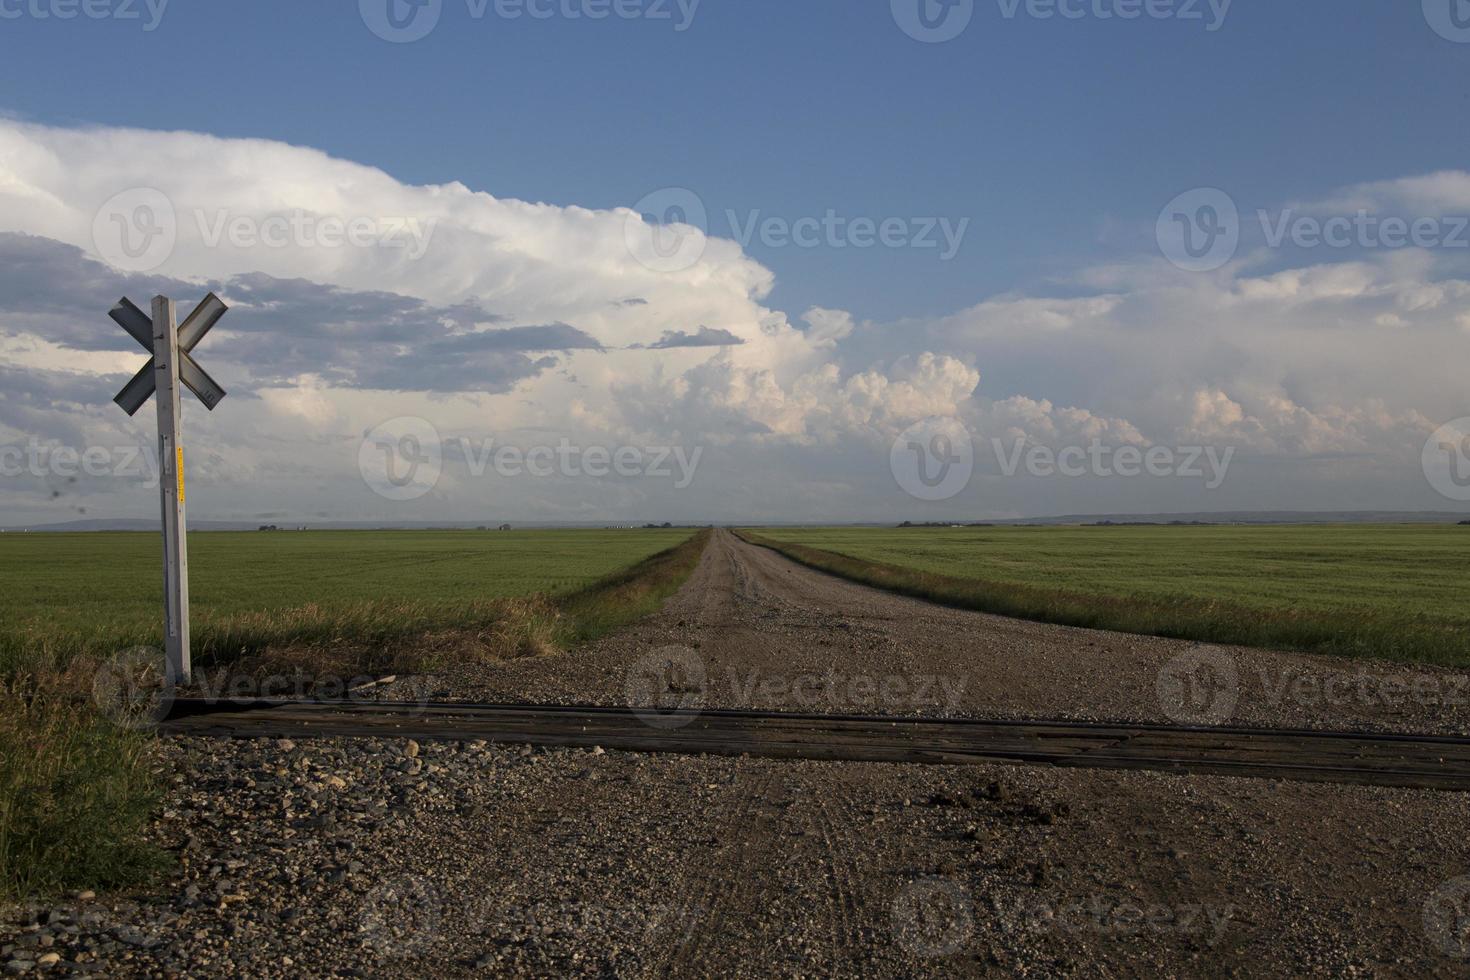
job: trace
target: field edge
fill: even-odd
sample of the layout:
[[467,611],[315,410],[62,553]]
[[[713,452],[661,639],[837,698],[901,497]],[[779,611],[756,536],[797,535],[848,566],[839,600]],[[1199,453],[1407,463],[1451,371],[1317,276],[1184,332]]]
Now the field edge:
[[1470,637],[1420,622],[1304,610],[1270,611],[1215,600],[1167,601],[1128,596],[1079,593],[983,579],[946,576],[767,537],[743,527],[734,532],[742,541],[771,550],[804,566],[860,584],[954,608],[1051,624],[1192,641],[1446,667],[1470,666]]

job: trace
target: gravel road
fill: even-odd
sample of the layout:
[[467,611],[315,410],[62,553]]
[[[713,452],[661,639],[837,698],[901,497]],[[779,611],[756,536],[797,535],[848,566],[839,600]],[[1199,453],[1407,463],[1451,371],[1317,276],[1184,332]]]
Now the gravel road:
[[[943,767],[673,756],[381,739],[218,740],[169,737],[159,747],[170,788],[153,835],[177,851],[178,867],[152,888],[9,909],[0,928],[0,963],[9,974],[120,976],[805,976],[1466,975],[1470,970],[1470,815],[1463,794],[1157,774],[991,766]],[[847,710],[1128,718],[1161,716],[1158,672],[1190,645],[1028,624],[945,610],[838,582],[720,533],[688,586],[657,616],[580,653],[445,675],[432,686],[456,697],[620,702],[630,692],[717,705]],[[1358,704],[1326,714],[1264,698],[1246,680],[1260,663],[1319,677],[1343,664],[1230,650],[1240,677],[1239,718],[1297,724],[1460,727],[1462,714],[1382,713]],[[927,675],[964,680],[958,700],[936,680],[926,701],[917,689]],[[829,669],[867,682],[797,683]]]
[[768,549],[746,543],[728,531],[717,531],[691,580],[657,615],[573,656],[465,670],[443,679],[441,693],[468,700],[625,705],[662,671],[688,706],[795,711],[1147,722],[1470,735],[1470,672],[1220,646],[1038,623],[951,609],[854,584],[799,565]]

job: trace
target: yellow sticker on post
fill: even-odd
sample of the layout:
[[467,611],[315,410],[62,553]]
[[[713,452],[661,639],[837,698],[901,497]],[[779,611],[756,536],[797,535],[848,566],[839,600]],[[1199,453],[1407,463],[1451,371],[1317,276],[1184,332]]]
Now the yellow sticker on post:
[[184,503],[185,499],[184,453],[182,446],[176,447],[176,462],[177,490],[179,503]]

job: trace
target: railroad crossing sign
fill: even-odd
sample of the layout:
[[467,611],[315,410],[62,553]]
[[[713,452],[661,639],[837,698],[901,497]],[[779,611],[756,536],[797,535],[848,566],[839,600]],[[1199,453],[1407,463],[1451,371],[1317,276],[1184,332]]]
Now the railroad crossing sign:
[[[195,309],[177,330],[179,377],[211,412],[225,396],[225,391],[197,365],[190,353],[203,337],[229,309],[212,291]],[[128,299],[124,297],[110,312],[110,317],[127,331],[150,354],[156,354],[153,321]],[[157,387],[155,374],[160,370],[155,355],[155,363],[142,367],[114,399],[126,413],[133,416]]]
[[113,399],[128,415],[134,415],[150,396],[157,392],[159,467],[164,555],[166,682],[170,686],[189,683],[191,674],[183,448],[180,437],[180,381],[211,410],[225,397],[225,391],[192,359],[191,352],[228,309],[212,291],[177,328],[174,301],[161,295],[153,299],[151,318],[125,297],[108,314],[152,355],[152,363],[144,366]]

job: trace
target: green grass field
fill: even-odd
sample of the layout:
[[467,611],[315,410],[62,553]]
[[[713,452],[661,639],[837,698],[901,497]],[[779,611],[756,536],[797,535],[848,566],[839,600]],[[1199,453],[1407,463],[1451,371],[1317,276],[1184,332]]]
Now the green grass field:
[[[1442,663],[1470,664],[1470,527],[1443,525],[1294,525],[1288,526],[1015,527],[876,529],[784,528],[758,530],[758,536],[786,547],[805,547],[858,561],[833,571],[939,601],[1029,618],[1198,639]],[[797,554],[811,564],[833,566],[831,558]]]
[[[190,537],[193,642],[196,672],[279,669],[315,677],[422,669],[444,658],[520,656],[561,649],[652,612],[688,578],[708,537],[685,529],[620,531],[196,533]],[[136,645],[159,646],[161,631],[160,543],[157,534],[0,534],[0,898],[140,882],[169,859],[145,834],[162,792],[152,739],[119,725],[88,698],[96,668],[111,655]]]
[[[565,595],[690,538],[690,530],[417,531],[197,532],[190,536],[191,619],[197,656],[228,655],[230,645],[319,640],[336,629],[369,637],[460,626],[478,620],[487,601],[534,594]],[[0,534],[0,673],[39,660],[57,665],[78,654],[106,655],[133,645],[158,645],[161,637],[161,556],[158,535],[145,533]]]

